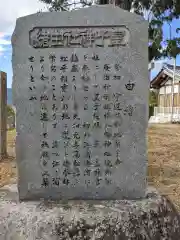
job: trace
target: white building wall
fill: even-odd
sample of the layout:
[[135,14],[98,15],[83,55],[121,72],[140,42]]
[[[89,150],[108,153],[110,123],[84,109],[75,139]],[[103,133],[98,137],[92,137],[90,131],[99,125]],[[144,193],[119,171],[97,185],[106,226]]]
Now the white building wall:
[[172,85],[172,80],[168,80],[165,84],[166,85]]
[[164,86],[160,88],[159,94],[165,94],[165,87]]
[[178,87],[180,86],[176,85],[174,87],[174,93],[178,93]]
[[[159,94],[168,94],[172,93],[172,86],[166,86],[166,91],[165,88],[164,86],[160,88]],[[178,93],[178,85],[175,85],[174,88],[174,93]]]
[[166,94],[170,94],[172,91],[172,86],[166,86]]

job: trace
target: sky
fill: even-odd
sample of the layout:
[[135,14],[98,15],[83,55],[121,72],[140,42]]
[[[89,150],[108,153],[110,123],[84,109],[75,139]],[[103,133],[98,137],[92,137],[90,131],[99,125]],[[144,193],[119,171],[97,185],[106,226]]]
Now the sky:
[[[3,71],[7,73],[7,84],[8,88],[11,88],[12,80],[12,72],[11,57],[12,53],[11,40],[11,36],[14,30],[16,21],[17,18],[20,17],[34,13],[40,10],[46,11],[46,5],[45,5],[41,3],[37,0],[7,0],[2,2],[5,4],[0,4],[0,71]],[[172,59],[164,59],[166,60],[161,60],[156,62],[155,64],[155,68],[151,71],[151,78],[152,78],[158,73],[161,68],[163,63],[165,62],[172,63]],[[173,36],[177,35],[175,31],[177,27],[180,27],[180,19],[173,21],[172,26]],[[168,37],[169,35],[168,24],[164,25],[164,38]],[[180,65],[180,56],[178,57],[177,58],[177,65]]]

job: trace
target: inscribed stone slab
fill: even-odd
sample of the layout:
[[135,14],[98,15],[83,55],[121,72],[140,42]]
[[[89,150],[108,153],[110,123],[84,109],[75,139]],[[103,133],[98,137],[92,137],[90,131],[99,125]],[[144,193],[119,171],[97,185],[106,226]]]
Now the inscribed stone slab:
[[16,126],[17,130],[16,149],[19,177],[18,185],[20,199],[30,199],[47,198],[60,199],[64,198],[71,199],[105,199],[140,198],[144,196],[146,188],[146,169],[147,165],[146,146],[146,131],[148,119],[148,93],[149,89],[148,74],[148,24],[138,16],[108,4],[107,6],[94,6],[87,9],[63,13],[41,13],[19,18],[12,38],[13,52],[13,96],[16,109]]

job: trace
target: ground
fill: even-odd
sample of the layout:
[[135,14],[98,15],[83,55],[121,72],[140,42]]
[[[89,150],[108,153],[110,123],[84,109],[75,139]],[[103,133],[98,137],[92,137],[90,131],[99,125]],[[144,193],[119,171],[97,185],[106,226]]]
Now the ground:
[[[148,128],[148,174],[148,178],[149,184],[156,186],[162,194],[168,195],[178,209],[180,210],[180,125],[160,124],[156,125],[153,125]],[[8,132],[8,151],[9,157],[0,163],[0,186],[1,186],[10,182],[11,178],[15,178],[17,174],[17,171],[15,167],[15,154],[14,150],[15,144],[15,132],[16,131],[12,130]]]
[[1,162],[0,163],[0,187],[6,184],[10,183],[11,179],[16,177],[17,173],[15,166],[15,133],[16,135],[15,130],[9,130],[7,136],[7,143],[8,141],[7,147],[8,153],[8,157]]
[[148,129],[148,164],[149,162],[148,170],[148,177],[149,183],[157,187],[159,191],[163,194],[168,195],[178,209],[180,211],[180,125],[176,124],[159,124],[153,125]]

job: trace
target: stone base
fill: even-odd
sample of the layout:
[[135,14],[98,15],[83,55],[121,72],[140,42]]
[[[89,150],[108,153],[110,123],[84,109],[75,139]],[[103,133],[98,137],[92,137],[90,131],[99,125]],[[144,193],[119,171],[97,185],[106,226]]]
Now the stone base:
[[20,203],[18,200],[17,185],[11,185],[0,188],[0,194],[1,198],[0,205],[0,240],[59,240],[84,240],[82,239],[91,240],[180,240],[180,219],[177,211],[171,202],[165,196],[161,196],[155,189],[149,188],[147,192],[146,198],[138,201],[133,200],[111,201],[67,201],[49,202],[45,201],[37,202],[25,202]]

